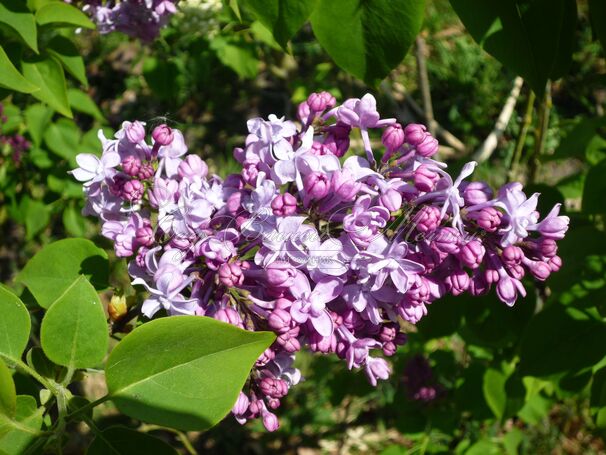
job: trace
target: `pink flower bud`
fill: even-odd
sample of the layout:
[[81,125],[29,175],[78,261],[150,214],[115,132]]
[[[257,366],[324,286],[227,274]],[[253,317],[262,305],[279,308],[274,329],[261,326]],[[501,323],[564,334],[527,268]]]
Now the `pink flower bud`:
[[479,240],[471,240],[466,244],[460,247],[458,258],[462,261],[464,265],[472,269],[478,268],[482,262],[485,252],[485,248]]
[[383,351],[384,355],[388,356],[392,356],[396,354],[397,348],[396,344],[392,342],[385,342],[383,346]]
[[476,210],[468,213],[467,218],[476,222],[479,227],[488,232],[494,232],[498,229],[501,224],[502,220],[502,213],[492,207],[488,207],[480,210]]
[[292,194],[288,193],[284,193],[277,196],[272,200],[271,205],[272,210],[274,215],[279,216],[288,216],[296,213],[297,209],[297,200]]
[[386,147],[388,151],[394,151],[399,149],[403,145],[405,138],[405,133],[400,124],[394,123],[386,128],[383,133],[382,138],[382,144]]
[[319,172],[312,172],[303,178],[303,184],[305,193],[304,202],[306,206],[308,205],[311,200],[319,200],[327,196],[330,190],[330,181],[327,175]]
[[123,122],[123,128],[126,136],[129,141],[134,144],[137,144],[145,139],[145,129],[143,124],[138,121],[131,122]]
[[155,127],[152,133],[152,137],[157,144],[164,146],[171,144],[174,138],[174,134],[171,128],[164,124],[162,124],[156,127]]
[[421,165],[415,170],[414,175],[414,183],[415,187],[421,191],[428,192],[432,191],[440,177],[437,173],[425,165]]
[[145,180],[149,179],[154,176],[154,171],[153,166],[149,163],[143,163],[140,168],[138,175],[139,180]]
[[320,113],[335,106],[336,104],[336,100],[329,92],[323,91],[324,92],[310,94],[307,100],[307,103],[311,111],[315,112]]
[[279,379],[268,377],[264,377],[259,384],[259,387],[263,393],[265,395],[272,398],[281,398],[285,396],[288,392],[288,387],[285,381]]
[[138,180],[129,180],[124,183],[122,188],[121,195],[124,199],[128,201],[133,202],[139,201],[142,197],[145,190],[143,184]]
[[232,325],[242,328],[243,326],[242,320],[239,313],[235,309],[228,307],[222,308],[216,311],[217,312],[213,315],[214,319],[231,324]]
[[286,352],[293,353],[299,351],[301,347],[299,340],[295,337],[291,336],[290,333],[286,333],[277,337],[277,341],[280,345]]
[[284,333],[289,331],[292,318],[289,312],[285,310],[278,308],[271,312],[268,318],[268,323],[270,328],[275,331],[279,333]]
[[486,182],[478,181],[474,182],[470,182],[465,185],[463,193],[464,203],[469,206],[483,203],[489,201],[493,196],[493,191]]
[[154,244],[155,239],[153,230],[151,226],[145,226],[139,227],[136,231],[136,238],[137,244],[144,246],[150,246]]
[[444,281],[448,290],[455,296],[459,295],[466,291],[469,285],[470,281],[469,276],[461,269],[453,271],[453,273],[447,276]]
[[389,188],[379,196],[379,203],[392,212],[399,210],[402,205],[402,195],[397,191],[391,188]]
[[548,278],[552,271],[548,263],[540,261],[531,261],[527,266],[534,278],[540,281],[544,281]]
[[504,248],[502,252],[501,258],[506,265],[520,264],[523,258],[524,258],[524,254],[522,250],[518,246],[511,245]]
[[428,135],[427,130],[425,126],[421,124],[408,124],[404,129],[405,136],[405,140],[409,145],[415,146],[421,143]]
[[557,272],[561,268],[563,263],[561,258],[557,255],[550,258],[548,264],[552,272]]
[[416,152],[420,155],[424,157],[430,157],[434,155],[438,152],[439,146],[438,140],[428,134],[425,138],[421,143],[416,145]]
[[247,395],[242,392],[240,392],[237,400],[232,409],[232,413],[235,415],[239,416],[244,415],[248,410],[248,406],[249,408],[250,401]]
[[413,221],[419,231],[425,234],[434,231],[439,226],[440,220],[440,209],[434,206],[423,205],[414,217]]
[[137,157],[133,155],[129,155],[124,158],[121,163],[123,171],[128,175],[132,177],[137,177],[140,171],[142,165],[141,160]]
[[218,273],[220,283],[228,287],[236,287],[241,286],[244,281],[244,275],[239,262],[236,262],[230,263],[224,263],[219,266]]
[[262,418],[264,427],[270,432],[276,431],[279,427],[279,423],[278,419],[276,415],[268,411],[266,411],[262,413]]

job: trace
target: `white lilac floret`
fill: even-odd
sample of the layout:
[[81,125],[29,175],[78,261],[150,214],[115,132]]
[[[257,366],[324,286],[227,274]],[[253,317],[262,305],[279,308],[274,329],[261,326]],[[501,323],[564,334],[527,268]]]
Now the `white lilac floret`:
[[[125,122],[113,140],[102,137],[102,158],[79,154],[73,175],[82,182],[88,201],[85,213],[97,215],[103,224],[102,234],[114,241],[116,256],[130,258],[129,269],[134,285],[141,285],[150,293],[140,309],[149,319],[164,311],[170,315],[191,314],[212,317],[248,330],[272,330],[277,341],[260,356],[232,412],[240,423],[259,416],[270,431],[279,426],[274,411],[290,388],[300,382],[300,373],[292,366],[295,354],[302,348],[342,358],[350,369],[363,369],[373,385],[389,376],[391,369],[384,357],[392,356],[407,337],[401,332],[401,320],[414,324],[427,314],[429,305],[447,294],[483,295],[494,286],[498,299],[511,306],[524,291],[523,278],[543,280],[562,266],[555,241],[564,237],[569,221],[557,205],[542,221],[536,209],[537,194],[527,197],[519,183],[506,184],[495,195],[485,182],[466,182],[476,165],[468,162],[454,180],[445,170],[446,164],[434,158],[439,145],[422,124],[399,125],[392,119],[380,119],[372,94],[338,105],[328,93],[317,93],[298,107],[299,123],[274,116],[249,120],[245,147],[233,151],[243,170],[224,179],[209,174],[205,162],[187,150],[182,133],[163,124],[153,130],[151,143],[146,142],[143,122]],[[364,141],[360,151],[351,146],[350,134],[360,128]],[[382,147],[372,147],[372,136],[382,136]]]

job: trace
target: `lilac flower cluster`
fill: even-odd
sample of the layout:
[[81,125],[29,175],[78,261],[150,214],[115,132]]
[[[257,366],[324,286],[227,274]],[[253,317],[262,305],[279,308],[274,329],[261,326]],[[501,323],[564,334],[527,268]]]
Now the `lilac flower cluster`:
[[[499,299],[512,306],[519,294],[525,295],[522,277],[544,280],[561,266],[555,241],[564,237],[569,219],[559,215],[559,204],[540,222],[536,208],[538,193],[527,198],[518,182],[503,186],[495,195],[486,183],[464,181],[474,170],[475,162],[468,163],[454,180],[445,170],[446,164],[432,158],[438,150],[438,142],[421,124],[399,125],[395,119],[380,118],[373,95],[348,100],[339,106],[329,93],[314,93],[298,107],[298,124],[273,115],[249,120],[245,146],[233,151],[243,170],[224,179],[209,175],[207,166],[196,154],[188,154],[182,133],[163,124],[153,129],[151,145],[146,140],[145,124],[126,121],[112,140],[99,135],[103,148],[102,158],[89,154],[78,155],[74,177],[83,183],[88,200],[85,212],[101,218],[103,235],[114,241],[116,255],[130,258],[129,271],[134,283],[150,291],[141,312],[150,319],[161,309],[172,315],[192,314],[209,316],[248,330],[271,330],[278,336],[274,344],[261,355],[232,412],[240,423],[260,416],[269,431],[279,427],[274,411],[290,388],[302,379],[293,365],[295,353],[304,347],[318,353],[338,355],[352,369],[363,369],[373,386],[391,374],[387,360],[406,339],[399,322],[417,323],[426,313],[430,304],[448,293],[482,295],[495,286]],[[353,136],[360,134],[364,156],[357,155]],[[378,138],[381,132],[382,147],[372,145]]]
[[160,30],[177,10],[176,5],[178,0],[83,0],[82,10],[87,13],[96,24],[100,33],[105,34],[115,30],[145,41],[153,41],[158,35]]
[[7,135],[2,133],[2,125],[6,123],[8,119],[4,112],[4,107],[0,102],[0,145],[7,145],[12,153],[13,162],[18,165],[22,159],[23,153],[27,151],[31,148],[31,144],[25,137],[20,134]]

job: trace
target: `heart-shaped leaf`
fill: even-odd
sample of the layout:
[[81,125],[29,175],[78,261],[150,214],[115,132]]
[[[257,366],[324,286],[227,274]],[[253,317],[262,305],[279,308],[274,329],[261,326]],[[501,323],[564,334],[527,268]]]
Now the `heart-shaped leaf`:
[[12,360],[16,360],[20,359],[29,339],[31,325],[29,313],[25,306],[18,297],[6,289],[0,286],[0,354]]
[[314,33],[322,46],[339,66],[370,85],[375,85],[402,61],[421,28],[425,5],[424,0],[320,0],[311,16],[311,22]]
[[219,422],[231,409],[250,372],[251,368],[258,357],[276,338],[272,333],[247,331],[213,319],[199,316],[175,316],[152,321],[141,326],[125,337],[111,353],[106,366],[106,378],[111,398],[122,412],[132,417],[148,422],[186,430],[203,430]]
[[107,353],[109,338],[105,314],[96,291],[84,276],[79,276],[52,305],[43,318],[41,326],[41,345],[49,360],[72,369],[91,367],[95,366],[101,362]]
[[81,275],[85,276],[97,290],[104,290],[108,285],[108,264],[107,255],[104,250],[96,247],[93,242],[85,239],[64,239],[47,245],[32,258],[18,275],[17,280],[25,284],[41,306],[47,308]]

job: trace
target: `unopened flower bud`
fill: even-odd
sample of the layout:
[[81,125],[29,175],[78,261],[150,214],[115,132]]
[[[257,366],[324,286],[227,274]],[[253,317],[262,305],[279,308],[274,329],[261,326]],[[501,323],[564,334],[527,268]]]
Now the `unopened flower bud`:
[[124,317],[128,311],[126,299],[125,295],[115,295],[115,293],[112,297],[108,306],[108,311],[111,321],[117,321]]
[[152,133],[152,137],[157,144],[164,146],[171,144],[174,138],[174,134],[171,128],[164,124],[162,124],[156,127],[155,127]]
[[138,121],[130,122],[127,121],[122,124],[126,136],[129,141],[134,144],[137,144],[145,139],[145,131],[144,124]]
[[390,151],[394,151],[399,149],[403,145],[405,138],[405,133],[400,124],[394,123],[386,128],[383,133],[382,138],[382,142],[385,147]]
[[271,205],[272,210],[274,215],[279,216],[288,216],[296,213],[297,209],[297,200],[292,194],[288,193],[284,193],[277,196],[272,200]]

